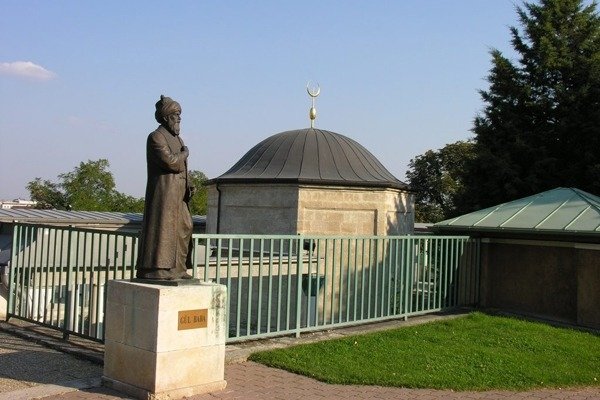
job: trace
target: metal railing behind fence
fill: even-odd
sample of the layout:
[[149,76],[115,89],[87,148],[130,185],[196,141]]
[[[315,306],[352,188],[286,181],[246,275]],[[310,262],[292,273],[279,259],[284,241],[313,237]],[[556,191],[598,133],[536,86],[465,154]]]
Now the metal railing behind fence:
[[[379,237],[227,235],[193,234],[194,277],[226,285],[228,289],[228,311],[229,342],[316,330],[427,313],[460,306],[477,304],[479,287],[479,242],[466,237],[424,236]],[[100,341],[104,338],[104,320],[106,283],[111,279],[132,279],[137,253],[137,234],[65,227],[56,227],[17,223],[14,227],[7,315],[61,330],[66,335],[73,334]]]

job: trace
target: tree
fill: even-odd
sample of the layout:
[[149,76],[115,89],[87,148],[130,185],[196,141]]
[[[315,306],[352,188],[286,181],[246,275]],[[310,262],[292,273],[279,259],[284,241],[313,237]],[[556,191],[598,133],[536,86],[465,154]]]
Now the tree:
[[561,186],[576,187],[594,193],[600,193],[600,84],[600,21],[597,15],[595,2],[584,7],[582,0],[541,0],[539,4],[527,3],[517,9],[522,31],[511,26],[512,46],[519,56],[516,62],[509,60],[498,50],[491,50],[492,67],[488,76],[489,88],[479,92],[486,106],[475,119],[473,131],[475,135],[475,157],[467,166],[466,189],[460,205],[462,212],[478,209]]
[[429,150],[423,154],[412,159],[409,164],[409,171],[405,174],[412,189],[416,191],[415,202],[415,221],[420,222],[437,222],[456,215],[456,204],[464,189],[463,185],[465,164],[473,158],[473,142],[459,141],[448,145],[437,151]]
[[38,177],[28,183],[26,188],[29,191],[31,200],[36,201],[36,208],[43,209],[54,209],[65,210],[68,206],[68,202],[65,197],[64,193],[60,189],[61,186],[48,180],[43,180]]
[[144,213],[144,198],[138,198],[118,192],[119,191],[114,191],[111,197],[111,205],[109,208],[110,211],[123,212]]
[[38,177],[27,184],[31,199],[38,202],[38,208],[51,208],[65,210],[105,211],[134,212],[143,212],[143,199],[137,199],[131,196],[116,191],[113,175],[109,170],[109,162],[105,158],[95,161],[82,162],[69,173],[63,173],[58,176],[60,183],[55,183]]
[[191,182],[191,185],[195,188],[195,192],[190,201],[190,211],[192,215],[206,215],[207,211],[207,189],[205,184],[208,179],[204,173],[200,171],[194,170],[190,170],[188,175]]
[[73,171],[66,173],[60,174],[58,178],[62,180],[61,186],[64,190],[68,202],[74,210],[99,211],[111,211],[114,205],[113,196],[115,193],[115,183],[111,172],[108,171],[109,163],[107,159],[101,159],[96,161],[81,162]]
[[[112,174],[109,170],[110,165],[107,159],[101,159],[94,161],[82,162],[70,172],[60,174],[58,183],[36,178],[27,184],[31,199],[38,202],[37,208],[50,208],[62,210],[72,210],[127,212],[135,212],[142,213],[144,209],[144,199],[135,197],[119,192],[115,188],[115,182]],[[207,190],[205,186],[207,179],[206,175],[200,171],[192,170],[188,174],[192,184],[197,189],[190,202],[190,208],[192,215],[206,215],[207,207]]]

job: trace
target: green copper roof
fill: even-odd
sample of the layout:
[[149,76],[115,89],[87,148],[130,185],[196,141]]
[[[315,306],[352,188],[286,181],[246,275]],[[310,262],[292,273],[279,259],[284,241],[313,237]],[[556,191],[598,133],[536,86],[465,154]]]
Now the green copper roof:
[[492,207],[440,222],[434,225],[434,230],[446,231],[453,230],[487,231],[506,232],[504,231],[540,233],[600,234],[600,197],[588,193],[574,188],[559,188]]

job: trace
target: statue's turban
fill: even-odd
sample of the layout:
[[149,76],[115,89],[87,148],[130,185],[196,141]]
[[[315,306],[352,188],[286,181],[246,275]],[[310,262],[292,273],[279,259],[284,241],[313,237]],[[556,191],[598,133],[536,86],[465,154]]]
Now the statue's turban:
[[175,101],[168,97],[161,95],[159,100],[156,104],[155,119],[160,123],[164,122],[163,118],[177,111],[181,112],[181,107],[178,102]]

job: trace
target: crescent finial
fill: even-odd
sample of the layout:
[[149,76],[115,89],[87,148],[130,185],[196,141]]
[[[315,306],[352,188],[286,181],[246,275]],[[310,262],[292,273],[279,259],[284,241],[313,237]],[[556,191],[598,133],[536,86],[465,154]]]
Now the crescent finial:
[[320,93],[320,86],[317,82],[316,87],[315,89],[315,87],[311,85],[311,81],[309,81],[306,86],[307,92],[311,98],[311,101],[312,105],[309,111],[309,117],[311,121],[311,128],[314,128],[314,120],[316,119],[317,111],[316,113],[315,103],[315,99]]
[[316,89],[315,87],[311,87],[311,83],[310,80],[307,84],[306,88],[309,95],[310,96],[313,98],[317,97],[320,93],[320,86],[317,82]]

